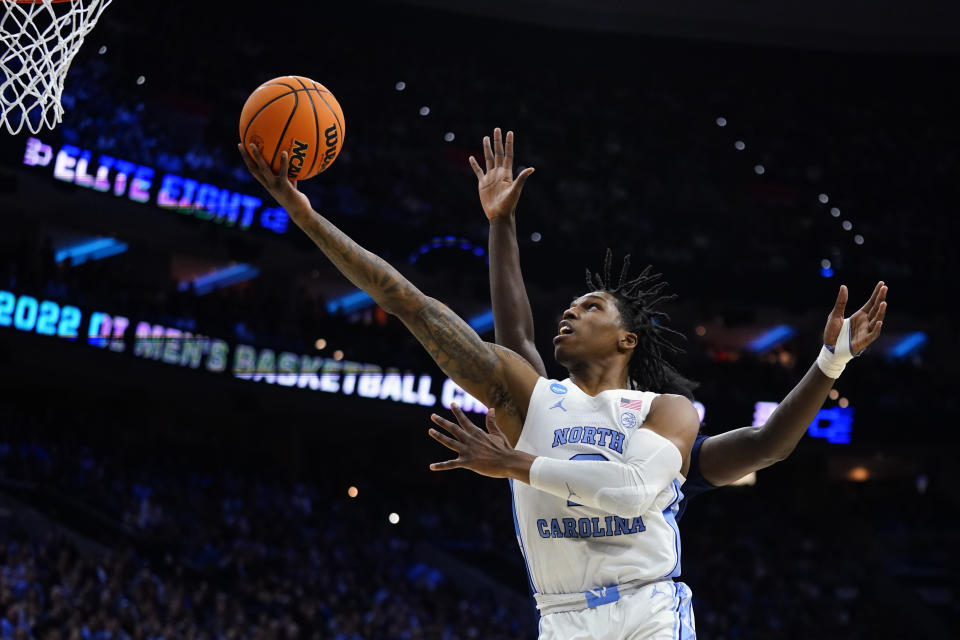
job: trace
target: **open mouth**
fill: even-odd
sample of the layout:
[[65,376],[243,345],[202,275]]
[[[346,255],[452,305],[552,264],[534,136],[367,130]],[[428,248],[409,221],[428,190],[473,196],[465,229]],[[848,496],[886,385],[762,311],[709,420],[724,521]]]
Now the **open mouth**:
[[568,321],[564,321],[560,323],[559,328],[558,335],[554,337],[554,342],[555,342],[564,337],[573,334],[574,330]]

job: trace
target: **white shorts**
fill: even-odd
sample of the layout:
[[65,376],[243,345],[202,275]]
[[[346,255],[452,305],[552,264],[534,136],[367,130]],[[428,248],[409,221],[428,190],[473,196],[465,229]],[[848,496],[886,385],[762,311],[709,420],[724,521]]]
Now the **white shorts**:
[[666,580],[650,584],[613,602],[582,610],[545,614],[540,619],[539,640],[695,640],[695,624],[691,601],[691,591],[685,583]]

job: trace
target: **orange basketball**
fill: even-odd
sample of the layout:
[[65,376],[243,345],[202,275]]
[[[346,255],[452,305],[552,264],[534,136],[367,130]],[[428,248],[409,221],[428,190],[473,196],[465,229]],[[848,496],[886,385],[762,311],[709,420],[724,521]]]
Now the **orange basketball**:
[[307,78],[299,76],[283,76],[268,81],[256,89],[247,100],[242,109],[239,132],[245,150],[253,143],[275,171],[279,171],[281,152],[287,151],[290,159],[288,175],[292,180],[305,180],[327,169],[339,154],[343,144],[345,133],[343,112],[336,98],[323,86]]

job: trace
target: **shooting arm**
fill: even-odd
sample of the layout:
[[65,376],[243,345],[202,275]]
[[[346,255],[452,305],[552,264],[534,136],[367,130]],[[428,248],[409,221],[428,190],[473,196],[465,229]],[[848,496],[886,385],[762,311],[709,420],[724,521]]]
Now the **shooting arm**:
[[489,241],[490,263],[490,286],[495,328],[495,342],[513,351],[530,363],[540,376],[547,377],[545,366],[534,344],[534,328],[532,312],[522,276],[519,258],[519,249],[517,240],[515,215],[494,217],[490,220]]
[[328,220],[313,209],[309,200],[288,177],[289,158],[287,152],[281,152],[280,172],[276,172],[266,163],[257,146],[251,143],[247,152],[240,144],[237,148],[251,173],[285,209],[293,220],[349,280],[369,294],[385,311],[400,318],[445,373],[472,395],[489,407],[499,409],[503,414],[505,431],[514,443],[518,440],[530,396],[538,379],[536,372],[518,356],[508,350],[483,342],[467,324],[443,304],[425,295],[384,260],[361,247]]
[[785,459],[794,449],[819,411],[835,381],[823,374],[815,362],[801,381],[778,406],[764,425],[737,429],[708,438],[701,444],[700,457],[700,467],[703,477],[714,486],[726,486],[753,471],[765,468]]
[[469,393],[502,414],[504,430],[514,444],[518,438],[527,403],[538,378],[537,374],[516,354],[485,342],[458,316],[445,305],[423,293],[383,259],[361,247],[328,220],[308,206],[289,210],[292,219],[351,282],[368,293],[385,311],[400,318],[444,372]]

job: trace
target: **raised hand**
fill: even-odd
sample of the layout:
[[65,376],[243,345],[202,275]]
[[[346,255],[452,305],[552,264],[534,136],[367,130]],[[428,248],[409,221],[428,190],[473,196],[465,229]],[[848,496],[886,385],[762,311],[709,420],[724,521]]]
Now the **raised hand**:
[[496,423],[493,408],[486,416],[487,432],[474,424],[454,403],[451,408],[459,424],[454,423],[435,414],[431,415],[431,420],[450,434],[452,437],[445,435],[434,429],[429,430],[430,436],[459,455],[456,459],[430,464],[430,470],[439,471],[460,468],[471,470],[481,475],[494,478],[523,477],[525,471],[529,478],[529,467],[534,457],[528,454],[515,450]]
[[297,181],[288,179],[289,156],[286,151],[281,153],[280,171],[276,175],[262,156],[257,146],[253,144],[249,144],[249,151],[244,150],[242,144],[238,144],[238,149],[249,171],[254,177],[288,213],[295,214],[306,206],[306,210],[311,210],[311,205],[308,198],[297,189]]
[[[887,308],[886,297],[888,288],[881,280],[876,286],[869,300],[855,313],[850,318],[850,350],[853,355],[859,354],[879,337]],[[848,296],[846,285],[841,285],[835,305],[828,317],[823,339],[825,345],[836,346],[844,319],[844,311]]]
[[482,171],[475,157],[470,156],[469,162],[478,179],[478,187],[481,203],[488,220],[513,215],[525,182],[534,171],[532,167],[525,168],[515,179],[513,175],[514,134],[509,130],[506,135],[506,146],[502,141],[500,128],[495,128],[492,148],[489,136],[483,138],[486,172]]

